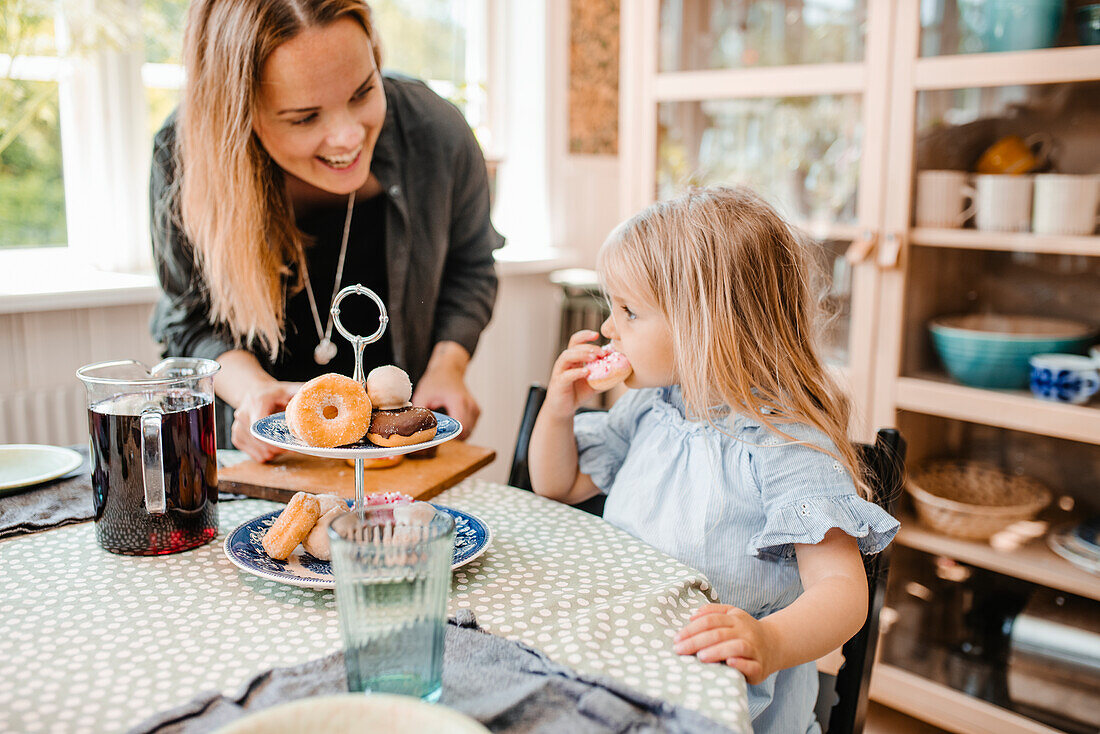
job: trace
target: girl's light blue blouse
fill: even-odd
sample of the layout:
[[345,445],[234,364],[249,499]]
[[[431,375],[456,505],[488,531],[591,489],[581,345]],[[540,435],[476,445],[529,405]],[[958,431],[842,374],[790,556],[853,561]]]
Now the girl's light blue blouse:
[[[792,544],[818,544],[834,526],[856,538],[863,554],[875,554],[890,544],[900,524],[880,507],[859,497],[848,471],[832,457],[805,444],[788,442],[751,417],[734,414],[726,422],[723,432],[705,422],[686,420],[679,386],[628,391],[608,413],[580,413],[574,423],[581,472],[587,474],[607,497],[603,518],[704,573],[721,603],[737,606],[759,619],[791,604],[803,591]],[[775,673],[759,685],[749,686],[749,706],[756,734],[784,734],[821,731],[813,714],[818,679],[814,662]],[[781,427],[798,440],[831,450],[836,448],[823,433],[806,425],[786,424]]]

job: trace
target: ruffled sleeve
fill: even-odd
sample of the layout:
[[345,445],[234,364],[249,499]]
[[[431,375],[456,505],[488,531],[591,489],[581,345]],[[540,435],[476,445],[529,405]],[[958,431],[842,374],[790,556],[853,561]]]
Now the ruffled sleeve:
[[607,412],[587,412],[576,415],[574,419],[574,433],[577,444],[579,471],[590,476],[596,486],[604,493],[608,492],[626,456],[640,417],[653,391],[648,390],[629,390],[615,402],[614,406]]
[[836,446],[820,430],[800,424],[785,424],[780,427],[795,438],[806,443],[792,443],[758,424],[744,436],[752,445],[749,452],[753,475],[760,492],[765,520],[764,527],[750,539],[747,553],[784,558],[794,558],[794,544],[815,544],[821,542],[828,531],[835,527],[856,538],[861,552],[868,555],[880,552],[890,543],[900,527],[899,522],[879,506],[859,497],[851,476],[840,462],[812,446],[834,451]]

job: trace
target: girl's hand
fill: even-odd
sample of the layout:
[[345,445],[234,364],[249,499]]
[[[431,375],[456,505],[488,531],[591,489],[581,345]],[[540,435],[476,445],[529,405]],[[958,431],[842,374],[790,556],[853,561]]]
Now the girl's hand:
[[251,435],[250,428],[253,422],[284,409],[293,396],[301,387],[303,383],[279,382],[265,382],[247,392],[235,412],[231,432],[232,445],[246,453],[253,459],[262,463],[267,463],[285,451],[263,442]]
[[590,343],[600,336],[596,331],[582,330],[571,336],[567,349],[557,358],[553,368],[542,410],[559,419],[571,421],[576,409],[596,392],[586,382],[588,362],[596,358],[600,352],[600,347]]
[[696,611],[691,620],[674,638],[674,651],[679,654],[688,655],[694,654],[703,662],[723,662],[743,673],[748,684],[759,684],[776,670],[773,653],[778,647],[770,628],[741,609],[732,606],[719,604],[707,604]]

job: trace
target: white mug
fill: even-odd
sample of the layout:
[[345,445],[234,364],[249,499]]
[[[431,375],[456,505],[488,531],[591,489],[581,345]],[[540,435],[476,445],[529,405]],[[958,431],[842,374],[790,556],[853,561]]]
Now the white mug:
[[978,230],[1020,232],[1026,232],[1030,229],[1033,185],[1033,177],[1028,175],[994,174],[979,174],[975,178],[977,192],[976,209],[976,225]]
[[[967,175],[964,171],[946,170],[925,170],[917,173],[916,222],[918,227],[959,228],[974,212],[975,189],[967,184]],[[968,199],[970,205],[965,207]]]
[[1100,175],[1042,174],[1035,177],[1034,208],[1032,229],[1035,233],[1069,235],[1092,235],[1097,223],[1097,207],[1100,202]]

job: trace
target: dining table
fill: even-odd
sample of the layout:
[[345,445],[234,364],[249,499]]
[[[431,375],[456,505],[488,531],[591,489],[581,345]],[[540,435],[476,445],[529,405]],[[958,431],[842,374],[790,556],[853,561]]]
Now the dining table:
[[[250,498],[219,502],[219,534],[214,541],[187,552],[151,557],[115,555],[99,548],[90,521],[0,539],[0,732],[124,732],[159,712],[184,704],[205,690],[233,691],[262,672],[303,663],[342,649],[334,592],[327,589],[301,588],[251,574],[231,563],[223,547],[226,536],[239,525],[283,506],[273,501]],[[440,493],[431,502],[473,515],[488,526],[491,536],[486,552],[452,572],[449,613],[472,612],[483,631],[529,646],[583,675],[609,679],[649,696],[699,713],[715,723],[716,731],[751,732],[745,680],[736,669],[673,653],[672,638],[697,608],[715,599],[705,576],[598,517],[526,491],[472,477]]]

